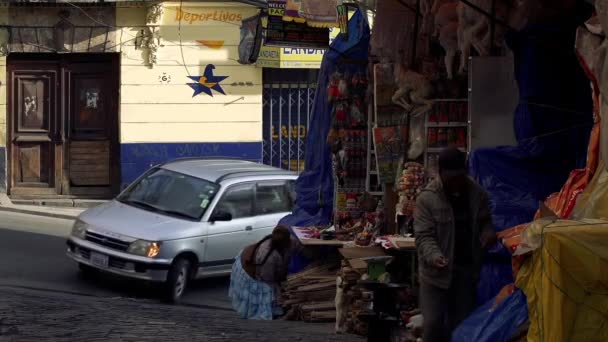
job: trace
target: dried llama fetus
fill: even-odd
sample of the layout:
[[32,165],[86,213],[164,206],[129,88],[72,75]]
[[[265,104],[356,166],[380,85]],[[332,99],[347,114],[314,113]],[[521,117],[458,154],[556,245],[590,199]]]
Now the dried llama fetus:
[[402,107],[412,115],[417,115],[425,112],[431,109],[434,101],[430,100],[433,90],[431,83],[425,76],[410,69],[404,65],[398,64],[394,69],[395,82],[398,87],[392,98],[392,102]]

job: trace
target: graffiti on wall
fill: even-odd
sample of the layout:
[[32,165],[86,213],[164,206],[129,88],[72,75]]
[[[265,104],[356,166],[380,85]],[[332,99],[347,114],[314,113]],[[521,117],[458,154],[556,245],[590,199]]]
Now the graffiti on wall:
[[213,70],[215,69],[215,65],[209,63],[205,68],[204,72],[202,76],[187,76],[192,80],[197,82],[195,83],[187,83],[194,91],[193,96],[194,97],[202,93],[204,93],[212,97],[213,97],[212,89],[213,90],[221,94],[226,95],[220,83],[229,76],[215,76]]

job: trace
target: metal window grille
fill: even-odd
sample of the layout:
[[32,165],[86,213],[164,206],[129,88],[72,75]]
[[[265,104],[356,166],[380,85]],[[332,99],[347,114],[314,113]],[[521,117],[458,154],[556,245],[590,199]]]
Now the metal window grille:
[[309,124],[311,119],[315,96],[318,70],[308,69],[264,69],[263,109],[263,163],[300,173],[304,170],[305,148]]

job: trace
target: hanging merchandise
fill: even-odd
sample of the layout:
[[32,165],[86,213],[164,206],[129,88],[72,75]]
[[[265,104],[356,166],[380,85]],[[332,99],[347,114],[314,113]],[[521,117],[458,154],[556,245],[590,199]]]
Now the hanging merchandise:
[[240,31],[240,41],[238,49],[239,54],[239,58],[238,62],[242,64],[253,64],[256,62],[259,55],[262,41],[263,32],[261,15],[259,14],[249,18],[243,19]]
[[414,211],[416,199],[426,184],[426,173],[423,165],[415,162],[409,162],[405,163],[403,172],[397,187],[399,194],[399,200],[397,212],[401,215],[412,217]]
[[[296,204],[291,214],[282,219],[280,223],[290,226],[309,226],[326,225],[330,223],[334,207],[334,187],[332,161],[332,145],[327,143],[333,139],[338,140],[337,133],[334,128],[335,120],[333,113],[335,109],[334,97],[339,97],[339,79],[336,78],[338,74],[344,75],[347,71],[352,75],[365,72],[368,55],[370,31],[366,16],[361,11],[357,10],[350,19],[348,40],[337,39],[332,42],[331,49],[324,54],[322,65],[319,74],[319,83],[316,89],[326,89],[326,91],[318,91],[316,96],[309,128],[309,134],[306,145],[305,170],[300,175],[296,183],[296,191],[297,195]],[[330,130],[336,135],[332,138],[330,134]],[[355,61],[362,61],[361,65]]]
[[331,27],[338,27],[338,0],[301,0],[301,7],[299,13],[300,17],[305,18],[309,26],[326,28]]
[[408,130],[406,125],[397,126],[377,127],[373,129],[373,135],[377,161],[380,182],[385,183],[392,183],[395,179],[397,170],[399,167],[398,163],[406,148],[408,139]]
[[404,227],[400,227],[407,232],[412,231],[413,215],[416,203],[416,199],[426,184],[427,180],[426,172],[424,166],[415,162],[406,162],[403,168],[402,174],[399,178],[397,185],[397,189],[399,196],[399,200],[396,207],[396,214],[405,218]]
[[364,111],[366,107],[366,92],[368,83],[365,75],[362,71],[344,72],[335,71],[331,76],[327,90],[327,98],[332,107],[332,125],[326,141],[332,146],[332,151],[335,179],[337,183],[336,194],[347,193],[346,207],[336,205],[336,215],[341,217],[345,216],[354,219],[360,218],[363,213],[357,204],[357,197],[365,191],[366,164],[367,130],[367,124],[365,120]]

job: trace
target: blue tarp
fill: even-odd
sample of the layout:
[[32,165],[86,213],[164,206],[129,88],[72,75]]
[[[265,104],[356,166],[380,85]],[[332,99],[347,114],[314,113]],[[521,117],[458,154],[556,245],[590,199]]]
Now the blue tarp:
[[560,190],[572,170],[584,166],[591,127],[593,126],[591,89],[589,81],[578,61],[574,49],[576,29],[583,21],[583,13],[562,18],[559,22],[531,25],[522,31],[509,33],[507,41],[514,54],[515,75],[519,89],[519,104],[515,112],[514,127],[518,145],[514,146],[478,149],[471,153],[469,164],[471,173],[489,193],[493,212],[494,223],[500,231],[530,221],[537,210],[539,201],[545,200],[547,196]]
[[460,325],[452,334],[452,342],[495,342],[508,341],[518,328],[528,320],[527,303],[526,297],[521,290],[518,290],[506,298],[493,310],[494,299],[490,300],[480,307],[464,321]]
[[[340,34],[332,43],[324,55],[319,75],[316,95],[306,143],[305,169],[296,182],[296,190],[297,194],[296,203],[292,214],[282,219],[280,223],[289,226],[300,226],[323,225],[328,224],[331,220],[333,211],[334,191],[333,175],[330,146],[326,143],[332,122],[331,114],[332,106],[328,100],[327,90],[330,76],[337,71],[354,73],[359,72],[366,73],[366,65],[368,58],[370,31],[367,17],[358,9],[349,20],[348,31],[348,39],[344,39],[344,35]],[[296,272],[306,265],[306,260],[297,256],[291,259],[290,272]]]
[[[543,201],[551,194],[560,190],[572,170],[584,166],[590,133],[593,124],[591,88],[590,83],[576,57],[574,47],[576,30],[587,14],[583,8],[579,13],[554,23],[531,25],[522,31],[509,33],[507,41],[514,54],[515,75],[519,89],[519,104],[515,112],[514,123],[515,134],[518,142],[516,146],[476,149],[470,154],[469,165],[471,173],[489,194],[494,223],[499,231],[531,221],[537,210],[539,201]],[[494,297],[503,286],[513,282],[510,261],[503,262],[494,260],[483,265],[478,288],[478,302],[482,303]],[[498,248],[487,255],[491,258],[507,253],[504,248]]]

